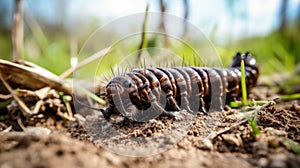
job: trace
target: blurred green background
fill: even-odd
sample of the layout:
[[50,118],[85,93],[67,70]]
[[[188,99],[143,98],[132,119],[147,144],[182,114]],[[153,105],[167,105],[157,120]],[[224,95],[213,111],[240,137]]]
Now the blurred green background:
[[[203,30],[204,34],[209,38],[216,48],[218,53],[221,57],[225,66],[229,64],[233,55],[238,51],[242,52],[249,51],[256,57],[261,67],[261,73],[265,75],[270,75],[278,73],[293,73],[298,65],[299,68],[300,56],[300,0],[271,0],[265,1],[229,0],[225,1],[219,0],[206,1],[188,0],[160,0],[138,1],[130,0],[126,1],[118,0],[107,1],[101,0],[89,0],[85,1],[81,0],[64,1],[56,0],[24,0],[24,47],[21,59],[31,61],[51,71],[56,74],[60,74],[70,67],[70,58],[76,56],[79,52],[84,43],[95,30],[104,25],[111,20],[129,14],[145,11],[145,6],[149,3],[149,11],[164,11],[177,16],[185,18],[198,27]],[[15,4],[15,0],[8,0],[4,1],[0,1],[0,58],[10,60],[12,59],[12,46],[11,41],[12,21]],[[118,29],[115,29],[110,32],[112,34],[117,33]],[[150,40],[147,44],[151,44]]]

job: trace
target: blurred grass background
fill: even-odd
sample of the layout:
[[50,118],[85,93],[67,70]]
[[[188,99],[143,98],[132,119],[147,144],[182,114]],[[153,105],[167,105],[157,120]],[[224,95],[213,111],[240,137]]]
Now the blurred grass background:
[[[82,16],[76,16],[68,13],[67,7],[71,2],[58,1],[56,0],[51,3],[53,8],[50,14],[54,12],[57,20],[46,19],[41,13],[46,12],[42,6],[47,6],[49,2],[45,1],[34,3],[34,1],[24,0],[25,4],[24,21],[24,47],[22,55],[22,59],[31,61],[59,75],[70,67],[70,58],[77,55],[80,49],[91,33],[105,23],[101,18],[91,15],[86,14],[88,11],[82,11]],[[230,34],[219,35],[222,27],[216,23],[206,34],[215,46],[219,55],[220,55],[225,66],[229,64],[233,55],[238,51],[242,52],[249,51],[256,57],[261,67],[261,73],[265,75],[271,75],[277,73],[293,73],[300,61],[300,2],[296,0],[299,8],[296,12],[295,17],[291,19],[287,16],[290,5],[287,5],[292,1],[286,0],[279,0],[280,4],[277,15],[272,16],[280,23],[267,33],[262,35],[243,36],[233,39]],[[8,1],[0,1],[0,58],[10,60],[12,59],[11,31],[12,25],[11,20],[14,7],[14,0]],[[229,0],[225,2],[227,10],[226,12],[230,13],[233,23],[237,18],[248,21],[247,12],[240,9],[241,5],[247,4],[245,0],[239,0],[235,1]],[[172,9],[172,2],[165,0],[156,0],[151,8],[172,13],[173,12],[166,9]],[[189,19],[188,14],[193,10],[197,10],[197,8],[192,6],[188,0],[183,0],[182,6],[179,8],[185,11],[182,17]],[[249,30],[265,25],[256,24],[248,26]],[[153,39],[148,39],[148,45],[154,45]],[[214,3],[216,2],[201,1],[201,3]],[[111,30],[111,34],[117,33],[116,30]],[[225,39],[225,41],[220,42],[220,39]],[[99,6],[99,10],[105,6]],[[68,21],[71,17],[73,21]],[[132,45],[137,47],[137,44]],[[223,18],[216,18],[221,20]],[[203,24],[198,27],[201,28]],[[79,3],[85,3],[84,1]]]

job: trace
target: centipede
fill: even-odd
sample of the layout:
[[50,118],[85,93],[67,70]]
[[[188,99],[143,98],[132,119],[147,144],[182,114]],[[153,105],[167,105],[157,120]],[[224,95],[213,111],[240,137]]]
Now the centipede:
[[108,101],[108,107],[102,111],[103,115],[106,120],[110,119],[112,114],[120,114],[129,119],[139,121],[146,121],[154,118],[162,114],[171,115],[175,111],[185,110],[190,113],[195,114],[199,112],[206,114],[210,111],[223,111],[226,104],[230,101],[235,100],[241,96],[241,61],[244,60],[246,81],[247,90],[248,92],[256,85],[259,74],[259,70],[257,62],[250,52],[245,53],[238,53],[234,56],[230,65],[228,68],[217,68],[190,66],[174,67],[160,67],[138,68],[130,71],[121,76],[111,78],[106,86],[106,97]]

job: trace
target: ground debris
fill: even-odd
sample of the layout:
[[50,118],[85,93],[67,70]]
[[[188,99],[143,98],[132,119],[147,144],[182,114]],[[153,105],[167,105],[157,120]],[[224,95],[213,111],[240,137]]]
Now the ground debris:
[[[38,90],[45,87],[50,87],[63,92],[67,94],[72,94],[72,87],[56,75],[41,67],[33,63],[24,61],[20,61],[12,62],[0,59],[0,74],[7,82],[13,89],[17,88],[29,90]],[[6,87],[4,87],[2,82],[0,82],[0,93],[4,94],[8,92],[7,91]]]
[[[66,103],[62,100],[63,98],[58,94],[56,90],[47,87],[39,90],[34,91],[22,89],[19,89],[17,93],[18,98],[27,106],[31,113],[27,114],[22,113],[21,108],[18,103],[14,100],[3,109],[1,110],[6,111],[6,115],[4,115],[2,121],[6,126],[12,126],[12,129],[17,131],[24,130],[23,125],[26,127],[29,126],[39,126],[43,125],[49,127],[51,127],[55,125],[59,126],[61,124],[55,124],[61,120],[75,121],[75,118],[74,118],[71,110],[71,117],[69,111],[67,110]],[[0,125],[1,130],[5,129],[4,125]]]
[[[103,148],[95,135],[88,132],[85,124],[90,124],[92,130],[99,131],[102,125],[94,124],[99,121],[103,122],[101,113],[94,116],[85,116],[78,114],[74,115],[75,121],[68,120],[58,115],[56,111],[66,112],[64,101],[56,90],[46,88],[38,91],[21,89],[19,95],[32,109],[39,100],[43,101],[38,113],[28,118],[22,116],[15,102],[11,102],[11,109],[6,112],[0,123],[1,132],[0,137],[1,142],[0,149],[0,167],[38,167],[62,167],[66,166],[77,167],[209,167],[223,167],[227,168],[242,167],[298,167],[300,158],[286,143],[286,138],[299,145],[299,123],[298,102],[281,102],[276,105],[268,107],[259,111],[257,124],[262,134],[253,137],[251,128],[245,119],[241,121],[242,114],[236,109],[227,108],[225,112],[212,112],[207,115],[200,114],[193,116],[192,120],[184,120],[176,125],[176,119],[163,116],[144,123],[136,123],[119,117],[110,125],[104,126],[116,128],[124,137],[124,143],[131,138],[146,138],[163,133],[171,128],[182,128],[186,122],[190,125],[186,135],[170,148],[156,155],[145,157],[130,157],[116,154]],[[18,118],[24,125],[24,130],[19,129]],[[111,133],[103,131],[101,133],[109,135]],[[151,146],[150,142],[145,144]]]

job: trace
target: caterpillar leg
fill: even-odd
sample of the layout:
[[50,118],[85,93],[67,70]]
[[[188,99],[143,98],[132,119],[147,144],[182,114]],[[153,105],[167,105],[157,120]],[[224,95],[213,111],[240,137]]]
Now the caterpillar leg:
[[184,109],[188,112],[192,114],[197,114],[197,111],[194,111],[187,105],[182,108]]
[[200,98],[199,105],[200,105],[199,108],[200,111],[205,114],[208,114],[205,108],[205,103],[203,99],[204,98]]
[[168,96],[167,99],[167,107],[169,104],[169,108],[172,110],[176,111],[180,111],[181,109],[177,104],[176,100],[171,96]]
[[152,101],[154,102],[151,102],[150,108],[146,109],[147,110],[142,110],[134,114],[136,115],[132,116],[129,116],[134,120],[140,122],[146,122],[152,119],[154,119],[161,115],[165,115],[169,117],[174,117],[174,115],[170,112],[166,111],[157,101]]
[[130,100],[121,100],[119,96],[116,96],[119,98],[118,101],[114,102],[115,106],[115,108],[112,107],[112,106],[108,108],[107,109],[104,114],[104,115],[108,120],[111,115],[111,114],[119,112],[121,114],[125,117],[131,120],[141,122],[145,122],[155,118],[162,114],[164,114],[171,117],[174,117],[174,115],[169,112],[168,112],[160,105],[156,99],[156,97],[151,93],[149,93],[150,101],[150,107],[146,109],[140,110],[135,106],[137,105],[132,104]]
[[188,99],[188,95],[186,90],[185,90],[180,94],[181,100],[181,105],[183,108],[184,109],[188,112],[192,114],[197,114],[198,109],[194,110],[191,109],[189,100]]
[[102,109],[99,110],[102,112],[103,116],[106,120],[109,120],[111,116],[111,115],[116,113],[113,106],[111,104],[109,107],[104,110]]
[[147,113],[144,116],[144,120],[148,120],[147,121],[151,119],[155,118],[162,114],[163,114],[170,117],[174,117],[174,115],[167,111],[161,106],[157,100],[157,99],[154,94],[153,95],[150,91],[149,93],[149,97],[151,102],[150,108],[144,111],[143,113]]
[[171,112],[167,111],[159,105],[157,101],[151,103],[152,109],[151,108],[150,112],[155,112],[156,110],[156,113],[159,112],[157,116],[162,115],[160,114],[165,115],[169,117],[174,117],[174,116]]
[[211,111],[224,111],[223,104],[224,104],[222,98],[220,96],[216,96],[212,98],[210,108]]

